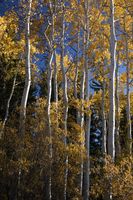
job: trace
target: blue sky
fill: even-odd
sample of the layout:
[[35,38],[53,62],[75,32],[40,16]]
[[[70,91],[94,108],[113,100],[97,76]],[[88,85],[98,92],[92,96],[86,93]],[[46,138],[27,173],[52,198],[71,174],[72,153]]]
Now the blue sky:
[[10,10],[14,7],[18,5],[19,0],[0,0],[0,16],[3,16],[6,11]]

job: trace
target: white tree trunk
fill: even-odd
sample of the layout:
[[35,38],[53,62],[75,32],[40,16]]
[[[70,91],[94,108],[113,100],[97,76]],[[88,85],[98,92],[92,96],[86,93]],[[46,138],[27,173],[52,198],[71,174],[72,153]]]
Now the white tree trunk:
[[[81,104],[80,120],[81,137],[82,139],[83,137],[83,141],[81,143],[81,167],[80,171],[81,169],[80,176],[80,192],[82,196],[83,190],[83,161],[84,163],[83,158],[83,153],[82,149],[84,148],[85,137],[84,124],[84,108],[85,92],[85,79],[86,75],[85,70],[85,65],[84,63],[82,71],[81,84],[80,96]],[[83,44],[83,56],[85,62],[85,44],[84,46],[85,40],[85,33],[84,31]]]
[[49,183],[48,192],[49,200],[53,199],[52,198],[52,188],[51,190],[52,186],[52,159],[53,155],[52,138],[51,121],[51,101],[52,85],[52,67],[53,53],[50,54],[52,54],[50,60],[48,70],[48,90],[47,105],[47,110],[48,120],[48,124],[49,140],[49,157],[50,161],[49,168]]
[[56,51],[54,51],[54,60],[55,58],[54,67],[54,77],[53,75],[54,81],[54,100],[56,104],[56,108],[58,108],[58,80],[57,82],[58,72],[56,60]]
[[[84,102],[84,98],[85,94],[84,96],[85,90],[85,69],[83,69],[81,81],[81,89],[80,93],[81,105],[80,120],[81,137],[82,139],[84,135],[84,105],[83,107]],[[80,192],[82,195],[83,187],[83,152],[82,150],[84,146],[84,141],[82,141],[81,146],[81,167],[80,172],[81,170],[80,175]]]
[[9,116],[9,112],[10,104],[12,97],[14,93],[16,83],[17,73],[18,72],[16,72],[13,82],[13,83],[10,95],[8,99],[6,107],[6,111],[4,119],[1,130],[0,131],[0,140],[2,136],[4,131],[5,125],[7,121]]
[[[50,160],[49,171],[49,188],[48,192],[49,200],[53,199],[52,198],[52,172],[53,154],[53,148],[52,135],[51,118],[51,103],[52,85],[52,79],[53,73],[52,64],[54,56],[56,56],[56,54],[54,49],[55,37],[54,39],[55,29],[54,19],[55,17],[55,2],[54,4],[49,0],[49,4],[51,15],[52,21],[51,19],[52,32],[51,37],[51,41],[48,41],[50,46],[50,58],[48,70],[48,95],[47,100],[48,108],[47,106],[48,121],[49,139],[50,144],[49,145],[49,156]],[[57,79],[57,70],[56,61],[55,59],[54,73],[55,71],[54,78],[54,95],[56,103],[56,107],[57,106],[58,96]],[[55,58],[56,60],[56,57]]]
[[[80,31],[78,26],[78,31],[77,46],[77,61],[75,71],[74,86],[74,95],[75,99],[78,99],[78,88],[76,87],[78,87],[77,83],[78,85],[78,80],[79,66],[79,58],[80,44]],[[78,110],[76,112],[76,120],[79,125],[80,123],[80,114]]]
[[126,93],[127,109],[127,139],[128,137],[127,146],[127,150],[130,155],[132,154],[132,131],[131,116],[131,112],[130,97],[130,69],[129,64],[128,49],[128,41],[127,34],[125,39],[126,45],[126,76],[127,74],[126,79],[126,89],[127,95]]
[[56,60],[56,50],[54,50],[54,72],[53,76],[54,80],[54,101],[56,105],[56,129],[58,132],[58,125],[59,127],[58,118],[58,79],[57,81],[58,74],[58,70]]
[[74,84],[74,96],[76,100],[77,98],[77,85],[78,75],[79,61],[79,45],[80,33],[78,29],[78,33],[77,44],[77,61],[75,71]]
[[31,14],[32,0],[29,0],[27,6],[28,6],[27,9],[28,9],[26,17],[26,31],[25,35],[26,47],[25,52],[26,56],[25,71],[25,84],[23,93],[21,102],[20,113],[20,135],[23,136],[25,131],[25,126],[26,110],[27,104],[29,93],[30,88],[31,84],[31,63],[30,58],[31,60],[30,43],[30,24]]
[[117,46],[115,31],[114,13],[114,1],[112,0],[110,0],[110,55],[111,59],[110,74],[109,92],[109,126],[108,143],[108,153],[111,157],[111,158],[114,162],[115,156],[115,79],[116,61],[116,44]]
[[107,133],[106,122],[105,107],[105,86],[106,82],[105,81],[105,76],[103,82],[102,98],[102,152],[104,156],[107,154]]
[[[29,0],[27,4],[26,24],[25,37],[26,44],[25,53],[26,57],[25,68],[25,84],[22,97],[20,109],[20,119],[19,132],[21,140],[20,149],[20,153],[19,158],[22,159],[22,155],[23,141],[23,137],[25,133],[25,129],[26,111],[28,98],[31,84],[31,56],[30,39],[30,22],[31,16],[32,0]],[[21,171],[22,167],[20,163],[19,169],[18,182],[18,189],[19,187],[18,194],[18,195],[21,199],[21,191],[20,187],[21,183],[21,175],[22,177]]]
[[[63,0],[62,13],[62,31],[61,48],[61,67],[63,82],[63,93],[64,109],[64,120],[63,118],[64,122],[64,142],[66,150],[67,148],[67,126],[68,110],[68,103],[67,86],[67,78],[64,65],[65,45],[64,47],[65,31],[65,23],[64,8],[65,4],[64,6],[64,2]],[[65,165],[64,182],[64,200],[68,199],[67,198],[67,190],[68,174],[68,156],[66,152],[65,158],[66,156],[65,161]]]
[[[111,158],[111,159],[114,163],[115,157],[115,108],[115,80],[116,62],[116,47],[117,45],[115,31],[114,11],[114,0],[110,0],[110,57],[111,61],[110,70],[110,74],[109,91],[109,125],[108,142],[108,154]],[[109,184],[108,199],[110,199],[111,200],[113,198],[112,195],[112,179],[110,176]]]
[[[90,130],[91,118],[90,114],[86,114],[85,129],[85,142],[86,160],[84,161],[84,165],[83,182],[83,200],[87,200],[89,199],[89,195],[90,179],[90,145]],[[89,100],[90,95],[89,86],[89,77],[88,60],[89,62],[88,57],[89,39],[89,4],[88,0],[86,0],[85,3],[85,44],[84,42],[85,48],[85,99],[87,103]],[[87,111],[90,111],[90,109],[88,106]]]
[[[58,128],[58,70],[56,58],[56,47],[55,49],[56,44],[55,40],[55,36],[53,35],[53,42],[54,58],[54,70],[53,77],[54,87],[53,85],[54,89],[53,87],[54,97],[54,101],[56,105],[56,131]],[[54,6],[53,10],[54,14],[53,19],[53,34],[55,33],[55,24],[54,19],[57,13],[56,7],[57,5],[57,1],[54,1]]]
[[117,158],[119,157],[121,153],[120,138],[119,132],[120,130],[120,107],[119,102],[120,104],[119,99],[119,52],[118,55],[116,70],[116,125],[115,136],[116,144],[115,142],[116,146],[116,158]]

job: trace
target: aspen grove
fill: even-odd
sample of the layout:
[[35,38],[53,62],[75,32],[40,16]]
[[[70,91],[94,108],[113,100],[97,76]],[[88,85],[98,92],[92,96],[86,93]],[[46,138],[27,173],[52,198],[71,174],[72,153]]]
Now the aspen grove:
[[0,3],[0,200],[133,200],[133,79],[133,0],[11,0],[1,0]]

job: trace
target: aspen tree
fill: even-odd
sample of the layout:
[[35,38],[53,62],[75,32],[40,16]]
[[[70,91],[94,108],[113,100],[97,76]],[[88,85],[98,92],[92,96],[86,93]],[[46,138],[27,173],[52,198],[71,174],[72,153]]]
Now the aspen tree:
[[9,112],[11,100],[13,96],[16,84],[17,72],[14,77],[11,91],[10,95],[8,99],[6,107],[6,111],[3,123],[2,122],[2,127],[0,131],[0,138],[1,140],[4,130],[4,128],[8,119],[9,115]]
[[[102,77],[103,75],[102,91],[102,151],[104,158],[107,154],[107,127],[106,112],[106,107],[105,109],[106,105],[105,97],[106,91],[106,84],[107,86],[106,79],[106,74],[105,74],[107,63],[107,59],[108,58],[104,57],[103,62],[103,67],[102,72],[103,70]],[[102,44],[101,43],[101,48],[103,52],[105,47]],[[102,38],[102,41],[104,41],[104,35]],[[100,31],[101,33],[102,35],[102,31]]]
[[[31,14],[32,4],[32,0],[28,0],[27,5],[26,19],[25,32],[25,40],[26,44],[25,51],[25,58],[26,56],[25,63],[25,84],[21,101],[20,112],[20,122],[19,131],[20,137],[23,141],[23,138],[25,133],[25,129],[26,111],[28,98],[31,84],[31,52],[30,35],[30,28]],[[21,193],[20,189],[22,172],[21,171],[21,167],[22,169],[21,163],[19,167],[18,185],[19,189],[18,194],[19,197],[21,197]],[[20,161],[22,158],[22,144],[20,144]],[[23,142],[22,140],[21,142]]]
[[[75,17],[76,17],[75,21],[78,17],[78,21],[76,25],[77,31],[77,47],[76,54],[77,52],[76,59],[75,75],[74,78],[74,96],[76,100],[78,97],[78,87],[77,89],[78,83],[78,78],[80,78],[80,88],[79,92],[80,106],[80,111],[76,111],[76,120],[77,122],[80,126],[81,146],[81,154],[80,175],[79,183],[80,193],[82,197],[83,187],[83,160],[84,138],[84,109],[85,91],[85,63],[84,65],[85,57],[85,47],[84,42],[85,44],[85,32],[82,27],[82,22],[80,21],[81,16],[79,14],[77,8],[78,10],[80,6],[80,2],[75,1],[77,2],[75,3],[74,1],[73,5],[76,10],[76,14]],[[80,58],[80,42],[81,42],[83,43],[82,48],[83,56],[82,54],[83,60],[82,65],[83,65],[81,70],[81,74],[79,77],[80,68],[79,64]],[[80,38],[80,32],[83,31],[83,33],[83,37],[82,42]],[[84,27],[84,24],[83,25]]]
[[52,85],[52,71],[53,73],[52,64],[53,56],[53,52],[51,52],[52,56],[51,54],[48,68],[48,89],[47,104],[47,108],[48,122],[49,138],[49,155],[50,159],[49,174],[49,200],[51,200],[52,196],[51,185],[52,183],[51,176],[52,170],[51,172],[52,168],[51,170],[52,166],[52,150],[53,152],[52,147],[52,137],[51,122],[51,116],[50,118],[51,110],[50,112],[51,106],[51,101]]
[[30,41],[30,28],[31,12],[32,4],[32,0],[28,0],[27,6],[26,23],[25,38],[26,44],[25,53],[26,57],[25,64],[25,84],[22,97],[20,111],[20,136],[23,136],[25,132],[25,127],[26,111],[27,104],[29,93],[29,92],[31,84],[31,51],[30,44],[31,46]]
[[115,156],[115,80],[116,62],[116,46],[117,44],[115,32],[115,28],[114,11],[114,0],[110,0],[110,57],[111,61],[110,70],[110,74],[109,91],[109,126],[108,143],[108,153],[111,157],[114,162]]
[[[53,77],[54,81],[53,79],[54,85],[54,89],[53,87],[54,93],[54,101],[56,104],[56,109],[57,125],[57,130],[58,128],[58,69],[57,64],[56,53],[56,49],[55,36],[53,35],[53,42],[54,58],[54,72]],[[54,31],[55,27],[55,18],[57,14],[57,10],[56,8],[57,4],[56,0],[54,3],[53,14],[53,19],[52,17],[53,23],[53,33],[54,35],[55,33],[55,29]]]
[[119,92],[119,87],[120,85],[119,80],[120,82],[119,77],[119,51],[118,54],[117,59],[116,74],[116,92],[115,90],[116,98],[116,125],[115,136],[116,144],[115,142],[116,146],[116,158],[117,158],[119,157],[121,152],[120,139],[120,132],[119,134],[120,130],[120,107]]
[[58,80],[57,79],[58,75],[58,71],[56,57],[56,50],[54,50],[54,78],[53,76],[54,80],[54,100],[56,104],[56,108],[58,109]]
[[79,66],[79,52],[80,38],[80,30],[78,25],[78,31],[77,35],[78,33],[77,40],[77,49],[76,62],[77,60],[75,70],[74,84],[74,96],[76,100],[77,98],[77,92],[78,94],[77,87],[78,76]]
[[[51,176],[52,172],[52,151],[53,153],[52,144],[52,134],[51,125],[50,110],[50,106],[51,102],[50,104],[51,95],[52,87],[51,88],[52,84],[51,85],[52,81],[51,83],[52,79],[52,69],[49,69],[48,76],[48,106],[47,110],[48,118],[48,122],[49,138],[49,144],[50,142],[49,147],[49,155],[50,159],[49,174],[49,199],[53,198],[52,197],[51,184],[52,186],[52,176],[51,178],[52,174]],[[50,68],[51,63],[49,66]]]
[[[105,94],[106,90],[105,92],[106,87],[105,74],[103,76],[102,94],[102,150],[104,157],[107,153],[107,132],[106,121],[105,106]],[[105,69],[105,68],[106,63],[104,59],[104,65],[103,69]]]
[[128,152],[131,156],[132,152],[132,131],[131,116],[131,112],[130,97],[130,68],[128,52],[129,51],[128,48],[128,43],[127,36],[125,40],[126,54],[126,93],[127,109],[126,107],[127,111],[127,129],[128,141],[127,146]]
[[[109,76],[110,74],[109,89],[109,125],[108,142],[108,154],[111,158],[111,159],[114,163],[115,157],[115,108],[115,81],[116,63],[116,48],[117,44],[115,31],[115,27],[114,12],[115,11],[114,4],[114,0],[110,0],[110,21],[109,19],[110,25],[110,62],[110,71]],[[109,185],[108,197],[110,200],[113,198],[112,195],[112,179],[110,176]]]
[[[77,44],[77,49],[76,64],[75,70],[74,85],[74,96],[76,100],[78,97],[78,91],[77,84],[78,80],[79,68],[79,54],[80,40],[80,36],[79,27],[78,29]],[[80,120],[79,117],[80,119],[79,115],[79,111],[76,111],[76,120],[78,124]]]
[[[64,0],[62,2],[62,14],[61,18],[62,22],[62,28],[61,32],[62,30],[61,37],[61,67],[63,82],[63,96],[64,110],[64,114],[63,112],[64,116],[63,120],[64,126],[64,144],[67,151],[67,126],[68,110],[68,103],[67,86],[67,79],[64,63],[65,47],[64,43],[65,37],[65,4]],[[68,156],[66,152],[65,159],[65,164],[64,181],[64,200],[68,199],[67,198],[67,192],[68,176]]]
[[126,106],[127,122],[127,141],[128,139],[127,144],[127,150],[130,156],[132,153],[132,131],[131,116],[131,110],[130,95],[130,68],[129,55],[128,40],[128,34],[126,28],[126,22],[125,20],[126,16],[124,16],[124,32],[125,46],[124,44],[125,48],[126,62]]
[[56,107],[56,130],[58,130],[58,70],[56,58],[56,50],[54,50],[54,72],[53,77],[54,81],[53,79],[54,85],[54,89],[53,87],[54,93],[54,100]]
[[[83,138],[84,134],[84,106],[85,90],[85,69],[83,65],[82,73],[81,82],[80,97],[81,101],[81,105],[80,120],[80,124],[81,134],[81,138]],[[80,180],[80,191],[82,195],[83,189],[83,152],[81,151],[81,165],[80,174],[81,174],[80,177],[81,175]],[[82,149],[84,145],[84,141],[82,141],[81,148],[81,150],[83,150]],[[85,51],[83,48],[83,55],[84,53],[83,57],[85,58]],[[85,38],[85,35],[84,36]]]
[[[90,108],[87,108],[87,111],[85,125],[85,143],[86,159],[84,163],[84,167],[83,182],[83,198],[84,200],[88,200],[89,196],[90,179],[89,174],[90,176],[90,129],[91,117],[89,112],[90,110]],[[85,14],[85,44],[84,42],[85,48],[85,82],[85,99],[87,103],[89,100],[90,95],[89,86],[89,76],[88,61],[88,57],[89,39],[89,5],[90,7],[89,2],[88,0],[85,0],[84,4]]]
[[54,95],[56,103],[56,109],[57,107],[58,96],[57,79],[57,72],[56,57],[56,53],[54,49],[54,44],[55,40],[54,36],[55,32],[55,26],[54,22],[55,14],[55,4],[53,4],[51,0],[49,0],[49,4],[51,17],[51,29],[52,27],[51,36],[51,40],[48,40],[50,49],[50,57],[48,69],[48,88],[47,105],[48,122],[49,138],[49,143],[50,141],[49,148],[50,165],[49,168],[49,184],[48,191],[49,200],[53,199],[52,198],[52,168],[53,152],[52,135],[51,118],[51,103],[52,85],[52,80],[53,72],[52,65],[53,59],[55,59],[55,63],[54,70],[55,74],[54,75],[54,84],[55,82],[54,91]]

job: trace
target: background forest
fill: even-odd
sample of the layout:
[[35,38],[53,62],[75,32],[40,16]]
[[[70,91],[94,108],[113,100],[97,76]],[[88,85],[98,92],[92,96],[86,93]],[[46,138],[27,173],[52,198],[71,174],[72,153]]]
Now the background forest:
[[133,0],[59,0],[0,0],[0,200],[133,200],[133,151],[132,147],[133,123],[133,65],[132,61],[133,45]]

